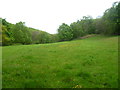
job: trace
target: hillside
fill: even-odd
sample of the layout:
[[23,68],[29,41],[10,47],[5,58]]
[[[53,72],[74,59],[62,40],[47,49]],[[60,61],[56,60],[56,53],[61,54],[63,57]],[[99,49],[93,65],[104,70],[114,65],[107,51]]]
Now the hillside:
[[2,47],[3,51],[2,63],[3,67],[3,76],[2,74],[3,80],[3,88],[74,88],[72,87],[79,88],[114,88],[118,87],[118,36],[114,36],[110,37],[97,35],[98,36],[91,37],[84,39],[69,41],[56,43],[48,44],[27,45],[9,46]]

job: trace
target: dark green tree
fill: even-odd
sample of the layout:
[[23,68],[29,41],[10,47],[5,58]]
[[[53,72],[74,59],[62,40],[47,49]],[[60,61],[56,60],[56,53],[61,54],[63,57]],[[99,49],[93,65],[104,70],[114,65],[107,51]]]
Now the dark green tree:
[[30,44],[31,42],[31,35],[28,29],[24,24],[26,23],[23,22],[18,22],[20,23],[16,23],[11,29],[12,33],[12,37],[14,38],[14,43],[19,43],[26,44]]
[[70,26],[73,31],[73,37],[74,39],[80,37],[84,35],[84,32],[81,25],[80,21],[79,20],[76,22],[74,22],[70,24]]
[[61,24],[58,30],[58,35],[60,39],[60,41],[68,41],[73,39],[73,31],[70,26],[66,25],[68,24],[63,23],[62,26]]
[[103,17],[101,18],[103,21],[104,28],[103,26],[104,30],[104,32],[103,33],[107,35],[118,35],[119,33],[118,32],[117,25],[118,27],[119,17],[118,13],[119,14],[118,12],[120,11],[119,7],[120,9],[120,3],[119,2],[115,2],[114,4],[113,2],[113,6],[105,11]]

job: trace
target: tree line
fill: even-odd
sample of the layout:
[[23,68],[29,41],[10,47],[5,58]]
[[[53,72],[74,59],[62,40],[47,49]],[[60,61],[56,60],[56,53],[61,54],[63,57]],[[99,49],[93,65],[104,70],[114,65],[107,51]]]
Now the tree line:
[[113,35],[120,35],[120,2],[114,2],[111,8],[107,9],[104,13],[103,16],[98,18],[94,19],[90,16],[83,16],[83,18],[75,22],[73,22],[69,25],[68,25],[64,23],[63,24],[59,26],[58,31],[57,29],[58,33],[56,34],[50,34],[44,31],[39,30],[25,26],[25,23],[23,22],[19,22],[15,24],[10,23],[8,22],[4,19],[0,18],[0,20],[2,23],[0,25],[2,29],[1,31],[0,29],[0,35],[2,36],[2,40],[0,41],[1,45],[6,46],[6,45],[21,44],[37,44],[48,43],[52,43],[62,41],[67,41],[75,39],[79,37],[86,36],[84,35],[91,34],[96,34]]
[[60,38],[61,41],[63,41],[75,39],[79,37],[81,37],[88,34],[97,34],[112,35],[120,35],[120,2],[114,2],[111,8],[107,9],[104,13],[103,16],[98,18],[94,19],[90,16],[83,16],[83,18],[77,21],[72,23],[69,25],[68,25],[64,23],[60,26],[58,30],[58,34]]
[[19,22],[15,24],[12,24],[8,22],[4,19],[2,19],[2,31],[1,29],[2,37],[2,44],[3,46],[17,44],[25,44],[23,45],[28,44],[35,44],[48,43],[52,43],[58,41],[57,39],[57,35],[55,34],[50,34],[44,31],[39,30],[32,28],[27,27],[24,22]]

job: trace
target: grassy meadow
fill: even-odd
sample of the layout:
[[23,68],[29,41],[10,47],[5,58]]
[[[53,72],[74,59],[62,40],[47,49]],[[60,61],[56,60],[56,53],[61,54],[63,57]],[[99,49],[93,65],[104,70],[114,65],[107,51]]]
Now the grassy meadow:
[[113,37],[104,36],[96,35],[98,36],[91,37],[84,39],[70,41],[54,43],[46,44],[28,45],[8,46],[2,47],[2,70],[3,88],[117,88],[118,86],[118,36],[111,36]]

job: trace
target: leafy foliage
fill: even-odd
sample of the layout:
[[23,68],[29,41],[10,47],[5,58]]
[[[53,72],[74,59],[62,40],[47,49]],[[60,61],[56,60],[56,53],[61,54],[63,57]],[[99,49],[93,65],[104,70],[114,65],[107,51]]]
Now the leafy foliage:
[[16,23],[11,29],[13,38],[14,38],[14,43],[19,43],[26,44],[30,44],[31,42],[31,36],[30,32],[29,32],[27,27],[25,26],[23,22],[18,22],[20,23]]
[[58,31],[58,35],[61,41],[73,40],[71,39],[73,39],[73,35],[71,27],[70,28],[67,24],[63,23],[59,28]]
[[2,26],[1,24],[2,31],[1,29],[0,33],[2,33],[2,45],[9,45],[18,43],[23,44],[36,44],[47,43],[51,43],[61,41],[69,41],[77,38],[82,37],[88,34],[96,34],[113,35],[120,35],[120,2],[114,2],[111,8],[110,8],[105,11],[103,16],[99,18],[94,19],[90,16],[83,16],[83,18],[74,22],[69,25],[68,25],[64,23],[63,24],[59,26],[57,34],[50,34],[46,32],[32,28],[27,27],[24,22],[19,22],[15,24],[12,24],[8,22],[4,19],[0,18],[1,21],[2,19]]
[[7,29],[3,24],[2,27],[2,45],[10,45],[10,43],[11,39],[10,39],[8,30]]
[[26,27],[24,22],[19,22],[15,24],[8,23],[5,19],[2,19],[2,32],[1,30],[2,36],[2,45],[4,46],[14,44],[20,43],[18,44],[33,44],[48,43],[57,42],[58,40],[58,39],[57,35],[50,34],[46,32],[31,28]]
[[118,26],[116,26],[117,24],[117,14],[118,16],[116,5],[118,3],[114,3],[112,7],[111,8],[106,10],[102,18],[103,20],[105,31],[104,29],[104,34],[110,34],[108,35],[116,34],[114,35],[118,34],[116,27]]

